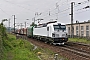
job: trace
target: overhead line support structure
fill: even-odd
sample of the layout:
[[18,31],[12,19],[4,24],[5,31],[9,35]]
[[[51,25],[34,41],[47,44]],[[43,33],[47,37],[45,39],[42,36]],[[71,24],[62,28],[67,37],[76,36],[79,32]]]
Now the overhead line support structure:
[[11,15],[14,16],[14,34],[15,32],[15,18],[16,20],[15,15]]
[[9,20],[9,34],[10,32],[10,18]]
[[74,35],[74,31],[73,22],[73,6],[75,3],[76,2],[71,2],[71,15],[70,13],[71,17],[71,37],[72,39]]

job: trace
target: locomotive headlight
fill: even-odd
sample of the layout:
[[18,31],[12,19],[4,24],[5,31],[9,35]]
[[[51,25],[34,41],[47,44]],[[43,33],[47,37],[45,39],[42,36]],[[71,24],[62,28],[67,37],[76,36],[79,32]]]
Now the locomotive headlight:
[[55,37],[55,35],[56,34],[52,33],[52,37]]
[[66,35],[67,37],[67,32]]
[[67,37],[67,32],[66,35]]
[[64,40],[64,39],[65,38],[61,39]]

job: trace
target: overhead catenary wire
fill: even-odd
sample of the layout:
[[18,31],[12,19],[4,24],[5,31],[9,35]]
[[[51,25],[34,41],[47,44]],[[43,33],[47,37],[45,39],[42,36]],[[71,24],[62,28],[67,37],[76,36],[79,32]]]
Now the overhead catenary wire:
[[79,11],[85,9],[90,8],[90,6],[86,6],[84,7],[76,10],[74,11]]
[[[51,10],[50,9],[46,11],[42,12],[42,16],[45,12],[46,13],[56,10],[58,8],[55,8]],[[62,4],[59,5],[58,3],[59,7],[61,7],[63,5],[64,5],[69,1],[67,0],[63,2],[62,3]],[[57,2],[57,3],[61,2],[61,1],[61,0]],[[35,17],[41,16],[39,15]],[[44,14],[44,16],[45,16],[45,15]]]
[[74,5],[76,6],[73,7],[78,7],[84,4],[86,4],[90,3],[90,1],[82,1],[84,2],[80,2]]
[[[45,13],[45,12],[48,12],[50,9],[51,6],[49,7],[49,9],[46,10],[47,10],[40,13]],[[60,2],[61,0],[58,1],[56,2]],[[54,10],[53,8],[52,10]],[[55,3],[55,2],[54,2]],[[50,5],[50,4],[49,5]],[[37,9],[37,8],[36,8]],[[38,15],[39,16],[39,15]],[[36,17],[37,17],[37,16]]]
[[[85,1],[80,3],[82,3],[81,5],[83,4],[85,4],[90,2]],[[62,11],[61,11],[61,14],[63,11],[65,11],[71,8],[69,8]],[[77,6],[74,6],[74,7],[77,7]],[[80,10],[79,8],[78,10]],[[78,5],[79,6],[79,5]]]
[[1,8],[0,9],[0,10],[8,16],[9,16],[11,17],[7,19],[9,22],[9,28],[10,26],[10,21],[12,16],[9,15],[11,14],[9,14]]
[[17,4],[11,2],[6,0],[4,0],[5,2],[18,6],[16,7],[20,7],[23,8],[32,12],[34,12],[34,11],[30,9]]
[[[6,0],[3,0],[9,3],[13,4],[15,3],[10,2]],[[25,7],[24,7],[16,4],[14,4],[18,6],[26,9]],[[67,2],[68,1],[64,2],[63,4]],[[56,9],[55,7],[54,11]],[[29,8],[28,10],[30,10]],[[60,1],[61,1],[62,0],[60,0]]]
[[[25,9],[30,10],[32,11],[32,10],[27,8],[20,5],[18,5],[6,0],[4,0],[4,1],[17,6]],[[56,9],[55,7],[54,11]],[[60,1],[61,1],[62,0],[60,0]],[[35,11],[33,11],[33,12],[34,12]],[[40,14],[41,16],[41,13]]]
[[0,10],[8,16],[9,14],[1,8],[0,9]]
[[[68,9],[61,11],[61,13],[64,11],[66,11],[70,9],[69,7]],[[53,14],[51,15],[54,15],[59,14],[57,13]],[[43,18],[49,17],[47,16]],[[82,3],[85,4],[87,3]],[[76,7],[76,6],[75,5],[75,7]],[[60,13],[60,12],[59,12],[59,13]]]
[[51,14],[46,16],[45,14],[44,17],[45,18],[51,16],[62,13],[67,11],[71,8],[67,8],[67,9],[60,11],[61,12]]
[[[78,12],[73,14],[80,14],[80,13],[84,13],[90,10],[90,6],[86,6],[82,8],[77,10],[84,10],[85,11]],[[88,7],[88,10],[87,10]],[[78,11],[76,10],[76,11]],[[85,9],[86,9],[86,10]],[[63,17],[64,17],[64,16]]]
[[[61,11],[57,13],[52,14],[49,16],[51,16],[62,13],[69,10],[71,8],[67,8],[67,9]],[[48,16],[50,15],[43,17],[45,18],[50,17]]]
[[[90,9],[86,10],[74,13],[75,14],[86,13],[84,12],[90,11],[88,10]],[[66,15],[62,16],[58,16],[61,17],[70,16],[68,14]],[[63,14],[65,14],[64,12]]]
[[[61,11],[59,13],[56,13],[56,12],[52,14],[50,14],[52,16],[53,15],[59,14],[68,11],[70,8],[65,9]],[[48,12],[44,12],[42,14],[43,17],[45,17],[49,13],[49,11],[51,12],[52,11],[56,10],[56,8],[54,8],[54,10],[51,10],[49,9]],[[43,15],[44,13],[47,13],[47,14]],[[86,4],[86,3],[83,3],[83,4]],[[77,10],[77,11],[80,11],[80,10]],[[47,17],[49,17],[48,15]],[[61,1],[61,0],[60,0]],[[17,4],[16,4],[17,5]],[[82,4],[81,5],[82,5]],[[78,5],[79,6],[79,5]],[[81,10],[82,10],[82,9]]]
[[88,10],[81,11],[79,12],[74,13],[76,14],[85,13],[85,12],[90,10],[89,8]]

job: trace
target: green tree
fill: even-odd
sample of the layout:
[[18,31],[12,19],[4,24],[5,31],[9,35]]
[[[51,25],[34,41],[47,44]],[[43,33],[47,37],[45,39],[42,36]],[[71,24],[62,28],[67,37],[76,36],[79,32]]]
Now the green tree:
[[0,59],[3,59],[1,58],[5,55],[3,55],[4,47],[4,40],[7,38],[6,29],[3,24],[4,21],[6,21],[6,19],[3,19],[0,25]]

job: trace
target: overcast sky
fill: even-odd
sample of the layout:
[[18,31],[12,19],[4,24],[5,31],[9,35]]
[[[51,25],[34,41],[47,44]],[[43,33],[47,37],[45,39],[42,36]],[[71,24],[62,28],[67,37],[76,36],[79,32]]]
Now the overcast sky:
[[[88,0],[0,0],[0,21],[1,23],[2,19],[9,19],[10,17],[10,22],[11,22],[10,24],[12,28],[14,23],[13,20],[13,15],[17,16],[16,17],[16,23],[23,23],[23,25],[25,21],[28,23],[27,25],[31,24],[32,21],[33,23],[32,18],[36,17],[35,18],[36,19],[37,19],[41,18],[45,20],[41,21],[40,22],[40,23],[49,22],[47,21],[52,21],[52,19],[58,19],[58,23],[59,22],[67,24],[71,23],[71,22],[70,18],[71,19],[69,14],[70,14],[71,7],[70,9],[71,2],[75,2],[74,9],[74,22],[77,20],[81,22],[90,20],[90,8],[84,9],[83,8],[87,6],[90,6],[90,1]],[[4,22],[5,26],[8,26],[8,22]],[[39,12],[38,13],[38,16],[37,17],[37,13],[35,17],[35,13]],[[28,19],[30,20],[25,20],[27,19]],[[77,4],[80,3],[82,4]],[[40,14],[41,12],[41,15],[39,15]],[[56,7],[57,5],[57,9]],[[37,21],[36,22],[37,24]]]

